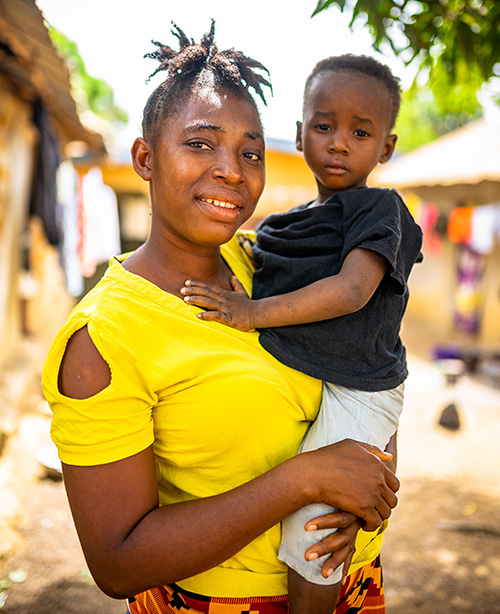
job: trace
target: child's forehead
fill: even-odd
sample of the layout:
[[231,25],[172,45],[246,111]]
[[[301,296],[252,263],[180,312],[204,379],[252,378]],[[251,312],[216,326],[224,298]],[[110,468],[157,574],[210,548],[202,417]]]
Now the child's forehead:
[[359,104],[366,108],[376,107],[378,109],[386,111],[389,118],[392,108],[391,93],[384,82],[375,76],[351,69],[328,69],[316,75],[311,82],[304,99],[304,110],[315,112],[318,105],[326,108],[334,108],[342,95],[346,98],[352,106]]
[[389,97],[389,91],[385,83],[380,79],[373,75],[369,74],[353,69],[336,68],[334,69],[326,69],[315,76],[311,83],[306,95],[306,99],[319,90],[331,90],[335,87],[341,88],[345,87],[360,88],[374,87],[385,91]]

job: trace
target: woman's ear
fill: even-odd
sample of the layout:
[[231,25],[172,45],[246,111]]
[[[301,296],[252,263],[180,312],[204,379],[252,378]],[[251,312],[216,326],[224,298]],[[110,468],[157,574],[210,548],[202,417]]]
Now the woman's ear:
[[134,169],[141,178],[146,181],[151,181],[151,160],[152,152],[150,146],[143,138],[140,137],[135,139],[131,149],[132,162]]
[[296,123],[296,148],[297,150],[302,152],[303,151],[302,142],[302,122],[298,121]]
[[379,163],[382,164],[386,163],[391,157],[395,149],[397,138],[398,138],[396,134],[392,134],[387,137],[384,146],[382,154],[379,159]]

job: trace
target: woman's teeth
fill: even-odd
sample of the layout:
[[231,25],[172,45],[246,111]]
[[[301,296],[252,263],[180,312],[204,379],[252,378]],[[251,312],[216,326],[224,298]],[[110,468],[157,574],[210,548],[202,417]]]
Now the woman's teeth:
[[210,204],[212,204],[216,206],[225,208],[234,209],[238,206],[234,204],[226,201],[219,201],[221,200],[203,198],[201,200]]

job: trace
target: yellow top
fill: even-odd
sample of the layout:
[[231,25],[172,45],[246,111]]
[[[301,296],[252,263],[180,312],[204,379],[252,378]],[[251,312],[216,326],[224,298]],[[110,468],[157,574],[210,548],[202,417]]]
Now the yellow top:
[[[124,269],[117,258],[113,258],[103,279],[78,305],[54,340],[45,363],[42,381],[45,395],[53,411],[51,434],[63,462],[78,465],[94,465],[107,463],[128,457],[153,444],[161,505],[219,494],[238,486],[267,471],[296,454],[309,422],[315,418],[320,404],[321,382],[282,365],[260,346],[257,332],[241,332],[217,323],[203,322],[195,316],[200,310]],[[286,593],[286,567],[276,557],[281,528],[277,524],[220,566],[178,583],[188,591],[218,597],[272,596]],[[74,332],[86,325],[95,345],[110,367],[111,381],[109,386],[89,399],[75,400],[60,394],[57,385],[59,367],[68,341]],[[247,256],[234,239],[222,248],[223,257],[249,293],[251,288],[252,266]],[[381,537],[362,532],[353,570],[373,560],[380,550]]]

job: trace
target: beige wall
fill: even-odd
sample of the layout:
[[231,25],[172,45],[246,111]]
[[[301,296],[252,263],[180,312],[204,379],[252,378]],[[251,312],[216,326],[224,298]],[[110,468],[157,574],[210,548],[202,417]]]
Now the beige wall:
[[[490,349],[500,347],[500,247],[497,240],[494,250],[485,256],[485,269],[483,281],[483,309],[480,333],[475,337],[456,330],[453,320],[453,297],[456,281],[457,246],[451,243],[447,238],[443,237],[440,250],[437,255],[430,252],[424,243],[424,263],[415,265],[410,278],[410,298],[406,317],[418,322],[434,332],[436,343],[455,342],[467,346],[478,346]],[[479,205],[500,200],[500,186],[485,182],[473,190],[473,186],[461,190],[459,186],[415,189],[411,192],[423,199],[435,203],[443,212],[448,213],[459,204]]]
[[[47,346],[56,331],[63,323],[75,301],[67,293],[57,250],[48,244],[39,218],[31,218],[27,229],[30,196],[32,181],[34,153],[36,146],[37,132],[31,121],[32,113],[31,105],[20,99],[5,80],[0,77],[0,206],[0,368],[17,359],[22,350],[23,335],[31,334]],[[29,271],[24,270],[21,266],[22,235],[29,237]]]
[[35,133],[31,123],[31,107],[19,99],[4,80],[0,79],[0,88],[2,92],[0,99],[0,348],[0,366],[4,364],[14,352],[21,336],[21,321],[19,275],[20,259],[21,254],[20,239],[27,214],[30,194]]

